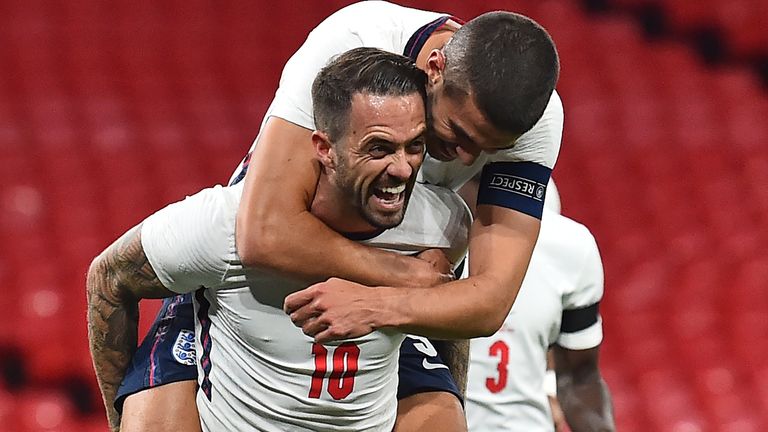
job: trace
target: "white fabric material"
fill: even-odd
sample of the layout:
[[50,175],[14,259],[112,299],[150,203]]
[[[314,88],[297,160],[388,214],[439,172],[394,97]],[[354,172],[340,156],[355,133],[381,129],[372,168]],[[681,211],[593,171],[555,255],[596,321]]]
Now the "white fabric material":
[[[393,331],[378,331],[352,341],[360,350],[357,372],[354,376],[352,393],[337,401],[328,389],[338,343],[326,345],[327,376],[321,380],[319,398],[309,397],[316,358],[313,354],[313,341],[296,328],[282,310],[285,295],[306,287],[299,283],[242,267],[235,248],[234,233],[236,212],[242,191],[242,185],[206,189],[149,217],[142,226],[142,244],[147,257],[164,285],[175,292],[190,292],[206,285],[205,297],[210,304],[211,373],[212,395],[211,401],[199,390],[197,400],[204,431],[276,431],[280,430],[391,431],[396,415],[397,366],[399,347],[404,335]],[[468,208],[454,192],[437,186],[416,184],[403,224],[366,242],[372,245],[409,254],[436,247],[447,249],[449,255],[462,257],[466,250],[471,217]],[[204,339],[201,323],[196,319],[196,351],[202,354]],[[198,361],[199,380],[204,376],[203,364]],[[195,301],[196,317],[201,309],[201,302]]]
[[546,354],[549,346],[557,343],[568,349],[586,349],[598,346],[602,339],[602,320],[578,333],[564,334],[560,331],[563,310],[580,308],[598,303],[603,296],[603,270],[595,239],[585,226],[545,208],[538,242],[535,248],[530,265],[519,294],[510,313],[501,329],[491,337],[471,340],[471,358],[468,375],[466,410],[470,431],[553,431],[550,409],[543,386],[546,372]]
[[547,396],[552,397],[556,397],[557,393],[557,381],[556,372],[549,368],[546,372],[545,377],[543,383],[543,390]]

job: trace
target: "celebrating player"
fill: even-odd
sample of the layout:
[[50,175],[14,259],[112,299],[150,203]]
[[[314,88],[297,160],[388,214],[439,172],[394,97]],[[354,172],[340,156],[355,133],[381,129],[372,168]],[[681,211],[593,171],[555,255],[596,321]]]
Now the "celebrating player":
[[[390,3],[376,1],[356,3],[333,14],[312,31],[303,45],[285,65],[279,88],[250,157],[238,219],[237,244],[245,265],[293,274],[308,280],[321,280],[333,275],[347,280],[334,279],[288,297],[286,308],[305,332],[321,342],[348,335],[361,335],[373,328],[394,326],[410,333],[447,338],[465,338],[493,334],[503,322],[522,282],[538,232],[546,185],[557,156],[562,128],[562,107],[553,89],[559,72],[556,49],[546,31],[526,17],[506,12],[488,12],[459,27],[451,16],[401,7]],[[297,144],[307,139],[312,130],[311,103],[306,84],[328,58],[345,49],[362,44],[411,55],[428,76],[430,140],[421,178],[429,183],[457,188],[482,170],[477,218],[473,225],[470,244],[472,267],[469,279],[450,282],[430,290],[408,287],[433,285],[444,280],[424,260],[396,255],[353,243],[324,226],[310,213],[307,198],[312,196],[318,170],[310,155],[294,151]],[[348,298],[381,305],[370,315],[352,309]],[[371,290],[354,282],[383,287]],[[307,317],[317,317],[310,326]],[[277,164],[282,170],[270,169]]]
[[[462,27],[459,20],[449,15],[406,8],[378,0],[353,4],[331,15],[316,28],[285,66],[278,90],[253,147],[231,182],[246,181],[237,220],[236,243],[243,264],[314,283],[334,276],[370,285],[424,287],[451,280],[432,260],[399,255],[358,244],[332,231],[310,211],[321,168],[306,145],[315,127],[309,85],[319,69],[332,57],[352,47],[372,46],[411,57],[428,75],[428,149],[434,157],[427,157],[420,175],[423,181],[457,188],[482,169],[486,179],[477,222],[472,230],[473,273],[468,282],[454,282],[434,292],[401,290],[383,299],[384,289],[376,292],[337,278],[328,282],[340,297],[314,302],[307,299],[324,294],[322,287],[302,293],[288,308],[308,333],[324,331],[317,339],[369,331],[386,323],[424,334],[438,334],[444,337],[466,337],[493,333],[505,317],[515,297],[537,235],[545,185],[559,149],[562,126],[562,105],[553,89],[558,73],[557,53],[545,30],[524,16],[501,12],[484,14]],[[430,374],[443,370],[408,366],[434,363],[432,347],[408,338],[402,347],[400,371],[415,371],[424,382],[401,378],[400,385],[412,385],[400,401],[399,427],[415,430],[424,418],[444,418],[462,411],[456,400],[442,384],[431,382]],[[164,379],[146,380],[151,365],[182,366],[162,349],[154,350],[139,350],[134,361],[143,380],[139,386],[125,386],[133,391],[145,390],[126,398],[126,409],[148,419],[148,412],[160,406],[168,407],[194,386],[194,373],[176,372]],[[170,344],[193,324],[190,296],[166,301],[147,340],[152,341],[160,334]],[[445,362],[454,367],[461,388],[464,384],[467,351],[458,344],[446,344],[453,354]],[[387,310],[378,309],[366,314],[354,307],[356,299],[364,304],[387,305]],[[311,310],[313,305],[328,302],[328,311]],[[329,323],[326,312],[333,312],[338,320]]]
[[[211,188],[164,208],[121,237],[92,263],[88,276],[89,330],[94,363],[113,430],[118,428],[118,418],[112,404],[136,343],[137,299],[193,292],[196,300],[196,331],[199,383],[197,405],[203,430],[306,430],[391,431],[395,423],[398,351],[404,334],[393,331],[375,331],[367,336],[322,346],[303,334],[281,310],[284,296],[302,286],[301,282],[243,266],[235,248],[235,216],[243,186]],[[317,128],[310,141],[323,168],[312,204],[312,212],[331,228],[374,246],[412,254],[431,248],[441,248],[449,259],[456,262],[465,252],[471,216],[460,196],[444,188],[416,183],[416,174],[423,160],[426,134],[424,76],[406,57],[362,47],[342,55],[321,71],[312,90]]]

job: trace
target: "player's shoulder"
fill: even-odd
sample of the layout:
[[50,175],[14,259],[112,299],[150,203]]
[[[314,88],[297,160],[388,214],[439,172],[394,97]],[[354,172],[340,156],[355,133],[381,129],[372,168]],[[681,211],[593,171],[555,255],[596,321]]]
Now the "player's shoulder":
[[520,136],[510,148],[496,153],[489,158],[489,162],[528,161],[536,163],[552,169],[555,165],[560,148],[564,121],[564,111],[562,102],[559,95],[555,89],[552,94],[543,114],[530,130]]
[[564,109],[562,101],[558,92],[554,89],[544,110],[541,116],[531,129],[526,132],[522,135],[518,139],[514,148],[521,145],[525,145],[526,143],[539,140],[543,137],[557,137],[558,145],[562,132],[564,117]]
[[576,239],[575,241],[582,241],[595,238],[587,226],[573,219],[548,209],[545,209],[542,221],[542,232],[551,232],[558,235],[564,234],[568,234]]
[[549,210],[545,209],[538,241],[537,246],[545,249],[548,255],[556,256],[560,261],[581,262],[586,254],[594,252],[597,248],[597,244],[594,235],[585,225],[565,216]]
[[408,8],[387,1],[379,0],[370,0],[368,1],[362,1],[353,3],[338,10],[334,15],[339,14],[350,14],[374,12],[390,11],[404,9]]
[[355,21],[361,18],[369,17],[373,18],[382,19],[389,17],[400,17],[417,16],[427,14],[435,14],[432,12],[407,7],[381,0],[370,0],[368,1],[361,1],[344,7],[333,13],[328,19],[333,20],[350,20]]
[[[538,241],[535,248],[531,266],[550,269],[551,276],[559,279],[558,285],[564,296],[569,296],[571,304],[577,300],[586,298],[586,305],[598,300],[602,295],[603,283],[603,270],[598,247],[594,236],[586,226],[572,219],[549,210],[545,209]],[[572,299],[573,295],[579,296]]]

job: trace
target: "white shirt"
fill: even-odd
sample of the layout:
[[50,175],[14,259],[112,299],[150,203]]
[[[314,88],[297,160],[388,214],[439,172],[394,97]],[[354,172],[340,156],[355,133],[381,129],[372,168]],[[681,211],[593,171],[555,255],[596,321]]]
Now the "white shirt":
[[[311,86],[316,75],[332,58],[348,50],[359,47],[373,47],[402,55],[409,40],[420,28],[441,17],[450,15],[403,7],[383,1],[365,1],[350,5],[332,14],[311,31],[305,42],[287,62],[282,72],[279,87],[261,126],[271,116],[278,117],[310,130],[315,129],[312,113]],[[420,180],[456,190],[478,173],[487,163],[504,161],[519,162],[534,162],[550,169],[554,167],[559,151],[563,125],[563,108],[558,93],[554,91],[542,117],[533,128],[518,139],[513,148],[491,154],[482,154],[475,163],[467,167],[456,161],[446,163],[427,156],[420,172]],[[258,143],[258,136],[252,145],[251,152]],[[234,179],[239,172],[239,167],[233,175]]]
[[[216,187],[207,189],[159,211],[145,220],[141,232],[144,252],[163,285],[178,293],[195,292],[196,342],[199,388],[197,402],[204,431],[281,431],[286,430],[391,431],[396,416],[397,363],[402,334],[389,330],[375,331],[365,337],[319,346],[294,325],[282,309],[285,296],[306,286],[300,283],[243,267],[236,252],[234,236],[236,213],[242,190],[242,184],[231,187]],[[458,195],[442,187],[416,184],[402,224],[366,242],[372,245],[404,253],[416,253],[432,247],[446,248],[448,256],[461,257],[466,249],[471,216],[468,209]]]
[[598,315],[595,324],[571,333],[561,332],[561,319],[564,311],[576,310],[597,304],[603,296],[603,269],[598,249],[594,238],[586,227],[572,220],[546,209],[543,218],[539,238],[519,294],[501,329],[492,337],[473,339],[471,345],[466,407],[469,428],[470,432],[489,431],[517,431],[534,432],[554,430],[549,405],[543,387],[548,346],[556,343],[568,349],[581,350],[598,346],[602,339],[602,324]]

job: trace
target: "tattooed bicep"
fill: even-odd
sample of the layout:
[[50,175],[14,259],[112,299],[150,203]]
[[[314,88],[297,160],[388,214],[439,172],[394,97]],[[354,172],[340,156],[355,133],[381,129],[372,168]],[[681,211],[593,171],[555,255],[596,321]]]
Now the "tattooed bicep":
[[107,270],[114,279],[116,286],[129,292],[137,298],[158,298],[171,296],[175,294],[162,285],[150,263],[144,251],[141,240],[141,231],[142,225],[140,224],[127,232],[117,240],[106,250],[102,254],[100,258],[105,265]]

